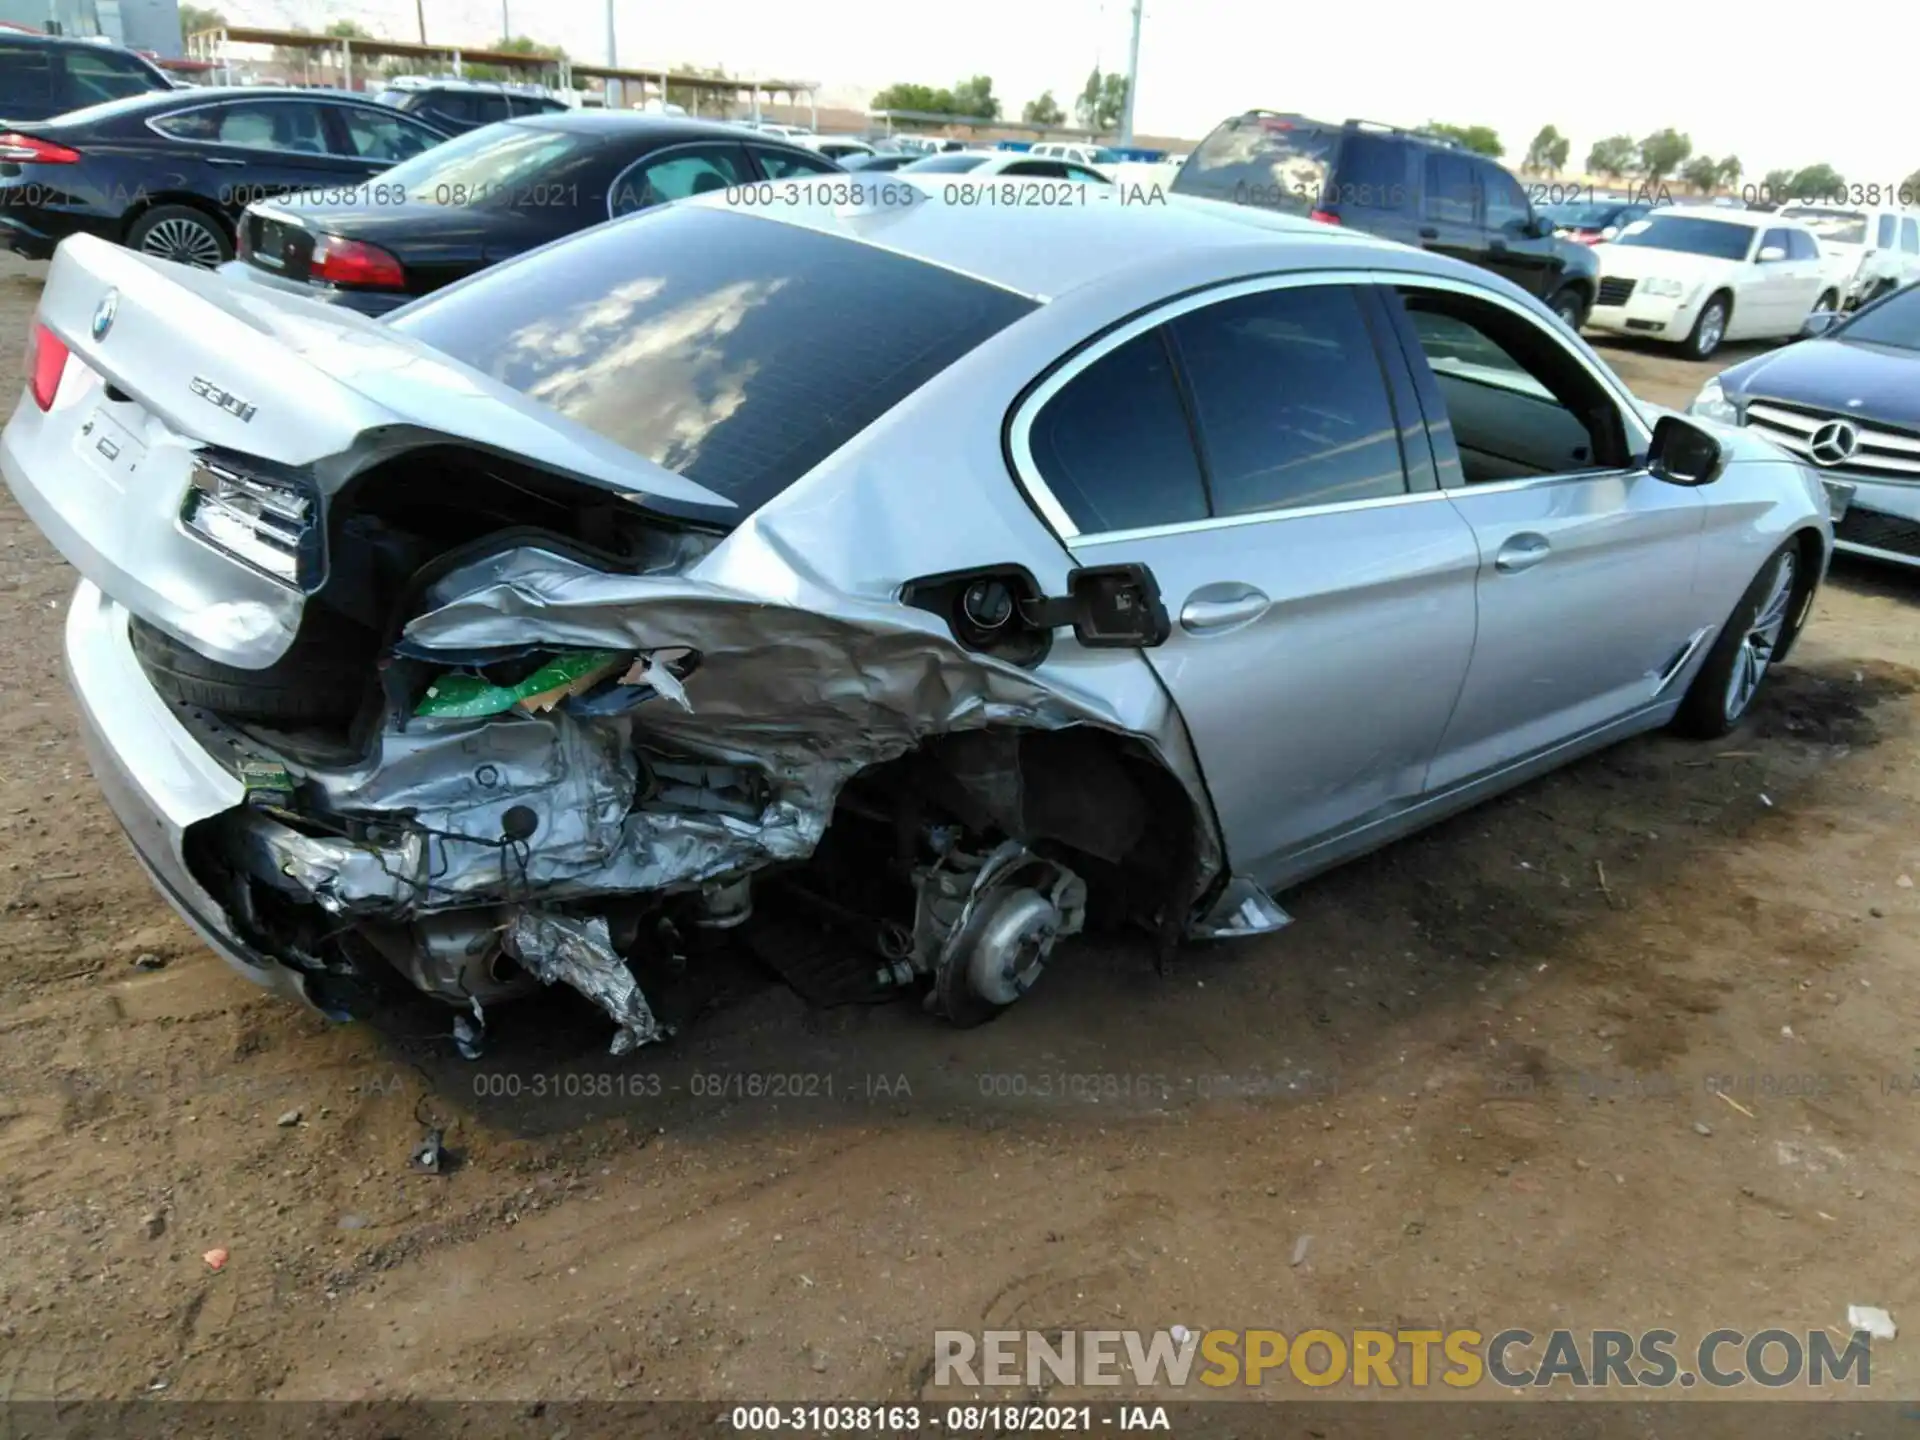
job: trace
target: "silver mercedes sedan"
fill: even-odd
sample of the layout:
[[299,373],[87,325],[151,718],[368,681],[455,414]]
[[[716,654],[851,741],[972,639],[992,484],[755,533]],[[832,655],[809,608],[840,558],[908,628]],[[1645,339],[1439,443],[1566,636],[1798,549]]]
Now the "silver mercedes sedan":
[[1007,208],[902,186],[853,194],[845,179],[784,194],[700,197],[591,230],[459,283],[376,322],[75,237],[54,260],[33,332],[30,381],[0,445],[13,493],[82,576],[65,623],[69,665],[95,773],[155,883],[214,949],[254,980],[348,1015],[398,981],[459,1008],[458,1031],[477,1045],[490,1007],[543,985],[572,985],[607,1011],[617,1054],[671,1033],[654,979],[744,944],[821,1002],[908,993],[953,1023],[978,1023],[1027,993],[1064,937],[1108,926],[1147,930],[1161,946],[1277,930],[1285,887],[1597,748],[1660,725],[1711,738],[1738,724],[1804,622],[1833,547],[1826,498],[1808,468],[1756,436],[1640,406],[1579,338],[1518,289],[1483,270],[1339,230],[1218,204],[1115,192]]

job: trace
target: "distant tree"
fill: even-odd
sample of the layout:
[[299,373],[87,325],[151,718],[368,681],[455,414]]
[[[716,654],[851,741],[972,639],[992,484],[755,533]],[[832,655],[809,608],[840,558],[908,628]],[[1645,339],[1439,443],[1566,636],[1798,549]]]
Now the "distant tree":
[[953,112],[957,116],[997,120],[1000,116],[1000,102],[993,94],[991,77],[976,75],[954,86],[951,91]]
[[885,87],[873,96],[870,107],[874,110],[909,111],[946,115],[954,114],[954,98],[951,90],[934,88],[922,84],[902,82]]
[[1496,132],[1490,127],[1483,125],[1462,126],[1434,121],[1430,121],[1425,129],[1454,140],[1473,152],[1498,159],[1504,152],[1504,148]]
[[1680,176],[1689,186],[1703,194],[1710,194],[1717,188],[1721,178],[1721,163],[1708,156],[1701,155],[1690,158],[1681,168]]
[[1666,177],[1678,173],[1692,153],[1691,138],[1668,127],[1655,132],[1639,143],[1640,166],[1647,188],[1657,188]]
[[1127,81],[1125,76],[1115,73],[1102,74],[1096,65],[1076,101],[1076,114],[1082,126],[1095,131],[1109,131],[1117,125],[1124,110],[1127,96]]
[[[522,35],[501,37],[489,48],[496,51],[545,59],[561,60],[567,57],[562,47],[542,43]],[[463,66],[463,75],[474,79],[496,81],[526,80],[531,78],[529,71],[521,67],[496,66],[489,64],[469,64]]]
[[1801,202],[1829,200],[1841,194],[1845,187],[1844,177],[1829,164],[1821,163],[1802,168],[1793,175],[1786,189],[1793,200]]
[[1898,203],[1904,206],[1920,205],[1920,169],[1917,169],[1902,182],[1899,193],[1896,198]]
[[192,4],[180,4],[179,17],[183,38],[203,31],[223,29],[227,27],[227,22],[221,11]]
[[1615,181],[1639,167],[1639,148],[1629,135],[1616,135],[1598,141],[1590,149],[1585,165],[1589,172],[1601,174]]
[[1027,102],[1022,111],[1023,123],[1036,126],[1059,126],[1064,124],[1066,117],[1049,89],[1035,99]]
[[329,23],[322,33],[327,36],[352,40],[373,40],[377,38],[374,34],[358,22],[351,19],[341,19]]
[[1787,203],[1792,193],[1794,172],[1788,169],[1775,169],[1765,173],[1759,187],[1761,198],[1776,205]]
[[1565,168],[1570,152],[1570,141],[1559,133],[1555,126],[1549,124],[1542,127],[1530,143],[1523,164],[1524,169],[1537,173],[1558,174]]
[[1738,157],[1730,155],[1719,162],[1719,184],[1731,191],[1738,186],[1744,172],[1744,167]]

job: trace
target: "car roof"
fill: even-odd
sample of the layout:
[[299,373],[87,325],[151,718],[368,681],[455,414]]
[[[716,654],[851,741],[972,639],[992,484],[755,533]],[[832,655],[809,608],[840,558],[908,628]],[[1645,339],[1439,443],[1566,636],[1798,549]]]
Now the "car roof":
[[226,101],[296,99],[357,106],[371,110],[390,110],[369,96],[358,93],[294,87],[240,86],[165,88],[115,98],[32,123],[34,128],[80,128],[130,115],[193,108]]
[[111,41],[96,40],[72,36],[56,36],[33,32],[0,28],[0,42],[57,48],[89,50],[105,50],[134,55],[145,60],[130,48]]
[[[1249,245],[1264,231],[1270,240],[1305,255],[1336,242],[1350,249],[1399,257],[1411,271],[1437,268],[1425,253],[1356,232],[1255,208],[1178,196],[1163,196],[1160,201],[1123,200],[1118,191],[1104,189],[1075,205],[1023,208],[1015,213],[929,190],[921,201],[863,206],[834,205],[829,189],[816,198],[801,181],[793,204],[769,208],[730,206],[721,191],[677,203],[735,209],[772,222],[795,225],[882,248],[1043,300],[1187,249]],[[1439,269],[1478,273],[1458,262],[1446,262]]]
[[628,110],[570,109],[513,117],[508,123],[545,129],[605,136],[653,134],[665,138],[748,140],[777,145],[787,144],[785,137],[758,131],[747,131],[740,123]]

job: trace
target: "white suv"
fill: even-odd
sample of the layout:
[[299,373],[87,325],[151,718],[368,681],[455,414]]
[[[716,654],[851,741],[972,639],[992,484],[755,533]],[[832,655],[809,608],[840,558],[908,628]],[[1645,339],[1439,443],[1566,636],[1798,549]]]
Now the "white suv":
[[1815,233],[1825,254],[1842,257],[1843,305],[1851,309],[1920,278],[1920,213],[1886,206],[1798,205],[1783,208],[1779,214],[1799,220]]
[[1024,153],[1033,158],[1061,160],[1093,168],[1112,179],[1114,167],[1121,163],[1121,157],[1111,150],[1100,146],[1059,142],[1046,142],[1033,145]]

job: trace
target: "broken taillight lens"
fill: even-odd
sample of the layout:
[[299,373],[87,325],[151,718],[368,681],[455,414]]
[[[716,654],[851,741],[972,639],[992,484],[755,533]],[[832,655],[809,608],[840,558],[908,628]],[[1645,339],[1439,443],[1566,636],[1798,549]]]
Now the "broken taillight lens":
[[1310,212],[1309,218],[1314,221],[1326,224],[1338,226],[1342,223],[1338,215],[1332,212],[1320,209],[1315,209]]
[[309,590],[318,577],[321,560],[315,500],[299,485],[277,476],[245,474],[202,457],[193,467],[180,518],[187,529],[250,566],[292,587]]
[[405,289],[405,274],[398,258],[382,248],[363,242],[330,235],[321,235],[315,244],[310,263],[309,278],[317,281],[374,288]]
[[50,410],[62,379],[70,351],[67,346],[43,323],[35,319],[30,332],[26,365],[32,397],[42,411]]
[[70,164],[79,162],[82,158],[79,152],[64,146],[30,136],[9,132],[0,135],[0,163]]

